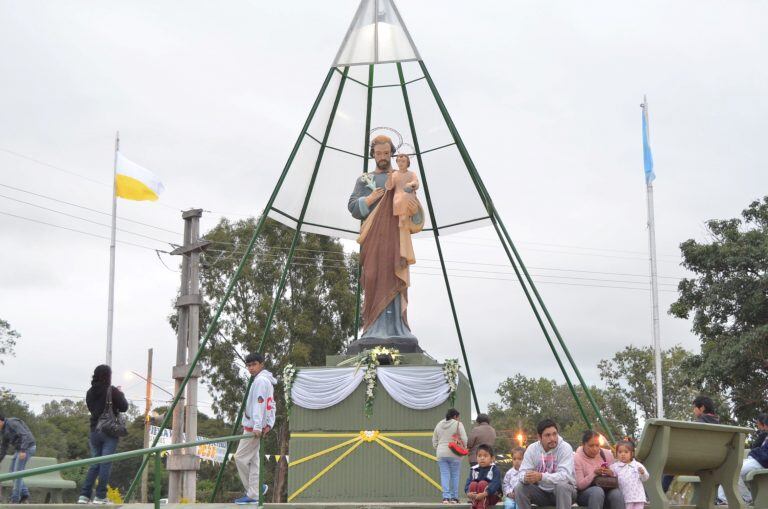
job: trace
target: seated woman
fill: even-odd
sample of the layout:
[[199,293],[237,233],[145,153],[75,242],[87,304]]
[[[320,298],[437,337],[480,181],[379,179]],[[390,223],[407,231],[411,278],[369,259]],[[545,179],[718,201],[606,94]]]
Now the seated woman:
[[621,491],[617,489],[605,489],[594,484],[597,476],[616,476],[609,467],[615,461],[610,449],[601,449],[600,444],[600,434],[592,430],[586,430],[582,437],[582,444],[574,454],[574,468],[577,490],[577,502],[579,506],[583,506],[589,509],[624,509],[625,505]]

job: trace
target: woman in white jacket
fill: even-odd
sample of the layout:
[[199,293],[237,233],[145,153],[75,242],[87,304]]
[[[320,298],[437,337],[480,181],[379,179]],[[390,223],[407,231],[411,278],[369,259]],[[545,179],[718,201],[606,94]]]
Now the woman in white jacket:
[[465,445],[467,441],[467,435],[463,425],[460,420],[460,414],[456,409],[452,408],[447,411],[445,420],[438,422],[435,428],[432,441],[438,460],[444,504],[458,503],[459,480],[461,464],[461,458],[449,448],[449,444],[454,441],[454,435],[458,435]]

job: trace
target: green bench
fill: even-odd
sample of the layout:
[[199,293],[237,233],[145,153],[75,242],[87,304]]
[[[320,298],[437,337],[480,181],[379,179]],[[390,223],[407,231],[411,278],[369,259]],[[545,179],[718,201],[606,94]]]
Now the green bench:
[[[35,489],[46,491],[46,501],[50,501],[56,503],[63,503],[63,498],[62,492],[66,489],[73,489],[77,486],[74,481],[62,479],[60,471],[57,471],[24,478],[24,482],[30,490]],[[56,458],[33,456],[27,463],[25,469],[55,465],[59,463]],[[8,455],[0,464],[0,474],[8,474],[12,456]],[[0,485],[4,490],[11,490],[14,481],[10,481],[3,481]]]
[[749,487],[753,497],[753,504],[755,508],[763,508],[768,507],[768,469],[758,469],[748,473],[745,478],[746,484]]
[[636,458],[647,467],[650,477],[646,485],[651,507],[655,509],[669,509],[670,504],[662,488],[662,478],[664,474],[683,476],[697,476],[700,480],[696,503],[698,509],[713,509],[718,484],[723,486],[730,509],[744,509],[746,505],[739,495],[737,483],[743,460],[743,446],[746,435],[753,430],[732,426],[678,421],[662,419],[648,419],[646,423],[636,451]]

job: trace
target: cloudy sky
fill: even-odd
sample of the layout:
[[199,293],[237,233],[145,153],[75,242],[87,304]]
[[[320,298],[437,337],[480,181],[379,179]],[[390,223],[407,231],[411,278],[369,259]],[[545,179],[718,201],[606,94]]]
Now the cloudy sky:
[[[115,131],[119,130],[124,154],[161,175],[167,189],[160,202],[119,202],[114,360],[116,379],[139,404],[144,382],[122,376],[129,370],[145,371],[147,347],[154,348],[157,383],[169,388],[176,340],[167,320],[179,282],[178,260],[155,252],[180,241],[182,208],[204,208],[203,231],[224,216],[234,220],[261,212],[357,6],[356,0],[276,2],[0,1],[0,316],[22,334],[15,356],[0,368],[0,383],[37,409],[55,396],[82,396],[94,366],[104,361],[108,279],[110,186]],[[596,363],[626,346],[651,344],[646,218],[638,105],[646,93],[651,107],[651,135],[657,174],[656,202],[663,345],[699,349],[688,323],[665,315],[682,270],[677,245],[688,238],[705,239],[704,220],[731,217],[768,190],[768,172],[759,147],[768,127],[766,3],[750,1],[585,1],[507,1],[401,0],[398,6],[478,168],[587,381],[599,383]],[[458,310],[482,406],[495,399],[494,388],[509,374],[562,378],[491,230],[479,229],[443,238]],[[410,318],[422,346],[438,360],[460,355],[432,240],[415,241],[418,262],[412,278]],[[201,406],[205,412],[211,397],[204,393]]]

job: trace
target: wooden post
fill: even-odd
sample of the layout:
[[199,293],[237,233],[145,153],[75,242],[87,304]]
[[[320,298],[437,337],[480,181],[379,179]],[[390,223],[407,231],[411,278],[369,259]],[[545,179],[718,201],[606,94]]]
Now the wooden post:
[[[181,286],[176,306],[178,310],[177,350],[176,364],[173,369],[173,377],[175,381],[175,393],[179,392],[183,381],[199,349],[199,309],[202,302],[199,290],[199,255],[210,242],[199,239],[199,222],[203,209],[193,209],[181,213],[185,222],[184,245],[170,253],[183,256],[182,262]],[[167,469],[169,473],[169,503],[179,503],[183,497],[186,503],[194,503],[196,496],[196,474],[201,462],[196,456],[196,447],[177,451],[167,457]],[[199,366],[192,372],[186,388],[186,399],[175,407],[173,414],[172,435],[172,443],[183,443],[186,434],[186,441],[194,441],[197,437],[197,379],[202,375]]]
[[[145,425],[144,430],[144,436],[143,447],[147,449],[150,445],[150,415],[152,403],[152,376],[153,348],[148,348],[148,360],[146,381],[144,421]],[[141,487],[141,500],[144,504],[148,502],[148,470],[146,469],[142,472]]]

